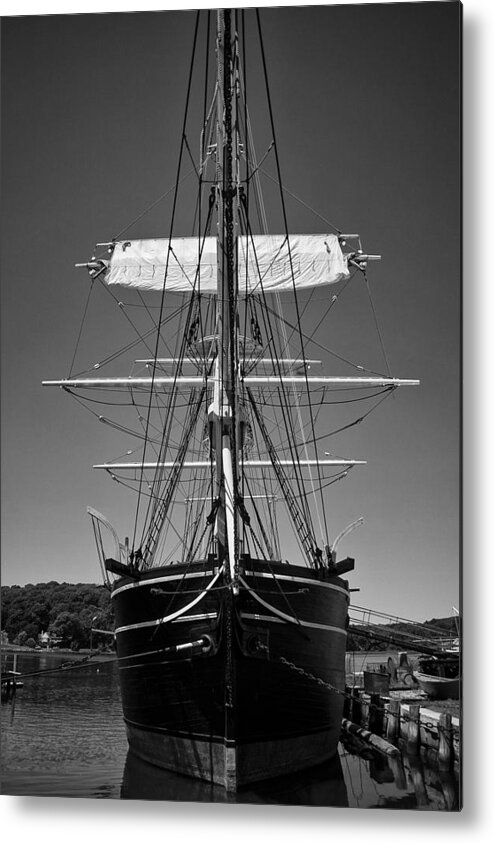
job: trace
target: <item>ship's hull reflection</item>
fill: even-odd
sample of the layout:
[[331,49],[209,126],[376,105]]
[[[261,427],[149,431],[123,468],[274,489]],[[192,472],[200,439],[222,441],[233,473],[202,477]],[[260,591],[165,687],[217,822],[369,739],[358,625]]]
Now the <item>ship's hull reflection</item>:
[[128,752],[121,791],[121,799],[176,801],[205,802],[215,803],[221,802],[293,805],[328,807],[348,807],[348,799],[339,754],[329,761],[308,770],[247,786],[236,793],[228,793],[222,787],[184,776],[150,765]]

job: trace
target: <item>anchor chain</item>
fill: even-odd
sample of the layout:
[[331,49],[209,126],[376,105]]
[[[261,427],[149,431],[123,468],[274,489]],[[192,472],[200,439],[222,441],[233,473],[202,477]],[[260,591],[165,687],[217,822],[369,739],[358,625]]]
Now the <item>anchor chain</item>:
[[[320,677],[316,676],[282,656],[278,659],[288,667],[303,676],[313,681],[319,685],[328,689],[351,701],[355,698],[350,694],[337,688],[333,685]],[[422,721],[421,719],[420,724],[426,731],[435,732],[436,728],[435,724],[430,721]],[[380,712],[386,716],[390,714],[386,707],[373,704],[372,702],[373,709]],[[404,723],[410,722],[410,716],[399,714],[396,717]]]

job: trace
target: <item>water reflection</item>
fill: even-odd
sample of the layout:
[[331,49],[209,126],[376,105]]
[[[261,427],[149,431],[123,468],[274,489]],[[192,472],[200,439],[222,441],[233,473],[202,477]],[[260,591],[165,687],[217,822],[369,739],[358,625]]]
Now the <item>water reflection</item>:
[[322,807],[347,807],[410,810],[458,811],[458,786],[454,774],[428,768],[419,756],[399,756],[389,757],[376,751],[364,750],[356,753],[355,747],[340,746],[339,755],[331,761],[307,771],[246,787],[236,794],[227,794],[223,788],[157,768],[139,759],[129,752],[126,759],[121,794],[121,799],[208,802],[226,802],[248,804],[268,804]]
[[[62,658],[44,654],[20,656],[17,669],[23,674],[23,687],[2,703],[1,753],[2,793],[12,795],[66,796],[87,798],[209,802],[228,802],[333,807],[376,808],[445,811],[459,810],[458,783],[453,772],[440,772],[428,756],[390,758],[346,736],[335,759],[312,770],[251,786],[232,797],[219,787],[155,768],[129,754],[122,715],[116,663],[106,660],[79,670],[58,670]],[[27,673],[47,669],[47,674],[27,678]]]
[[47,654],[19,654],[17,669],[22,675],[23,685],[9,699],[2,701],[1,759],[2,793],[12,795],[58,796],[100,798],[118,798],[127,745],[121,711],[117,671],[109,659],[80,670],[58,670],[66,656]]
[[308,771],[281,777],[277,779],[248,786],[234,794],[228,794],[222,787],[163,770],[139,759],[129,752],[126,760],[121,795],[122,799],[210,802],[229,802],[247,804],[261,804],[296,805],[326,807],[348,807],[348,798],[339,755],[332,760]]
[[350,807],[422,810],[441,811],[459,811],[459,791],[458,780],[453,771],[442,771],[437,768],[424,763],[425,754],[409,755],[404,752],[395,756],[389,756],[368,749],[356,748],[352,742],[345,741],[345,745],[340,745],[340,752],[345,781],[347,786]]

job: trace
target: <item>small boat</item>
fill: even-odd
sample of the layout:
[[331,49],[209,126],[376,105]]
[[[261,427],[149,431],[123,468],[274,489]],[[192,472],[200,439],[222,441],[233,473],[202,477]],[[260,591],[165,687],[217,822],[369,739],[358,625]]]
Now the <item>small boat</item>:
[[450,679],[443,677],[434,676],[416,671],[414,675],[418,682],[421,689],[430,697],[434,699],[459,699],[460,693],[460,680],[458,676],[456,679]]
[[[98,244],[93,258],[79,265],[89,270],[92,290],[101,287],[113,297],[119,319],[133,303],[137,316],[147,321],[116,351],[72,377],[44,382],[75,396],[109,429],[136,443],[129,460],[119,458],[94,465],[135,495],[129,538],[122,541],[111,523],[95,509],[89,508],[104,579],[111,589],[124,716],[131,753],[154,765],[223,786],[227,791],[315,766],[336,756],[344,701],[346,643],[350,589],[346,576],[354,567],[354,558],[337,559],[337,546],[359,519],[330,540],[326,517],[328,489],[365,461],[321,451],[322,440],[359,424],[399,387],[419,384],[346,359],[313,338],[313,330],[353,277],[366,279],[367,263],[380,258],[361,249],[360,235],[325,230],[309,234],[288,234],[274,125],[269,125],[270,146],[260,161],[254,149],[246,83],[246,42],[255,38],[265,56],[258,10],[247,10],[255,27],[247,32],[244,10],[218,10],[215,36],[216,72],[208,72],[207,59],[200,85],[208,88],[199,125],[200,146],[188,236],[178,236],[173,213],[183,176],[179,165],[167,238],[117,239]],[[280,208],[274,234],[268,233],[260,176],[265,156],[275,159]],[[308,348],[324,352],[328,364],[338,361],[342,374],[312,374],[321,361],[308,356]],[[128,360],[131,374],[105,374],[137,345],[145,356]],[[193,55],[200,21],[207,20],[206,42],[213,47],[211,19],[197,12]],[[305,332],[300,317],[312,308],[312,328]],[[184,129],[179,162],[191,151]],[[324,306],[310,299],[316,288]]]
[[24,683],[18,680],[17,677],[21,674],[15,670],[4,670],[1,675],[1,697],[2,701],[8,701],[15,693],[18,688],[22,688]]
[[440,656],[419,660],[418,669],[414,671],[414,676],[418,683],[421,690],[425,692],[430,698],[443,700],[448,699],[460,699],[460,662],[459,655],[455,656],[452,652],[444,656]]
[[1,672],[1,683],[10,683],[15,682],[16,686],[20,686],[24,684],[16,680],[17,676],[21,675],[19,671],[13,670],[6,670]]

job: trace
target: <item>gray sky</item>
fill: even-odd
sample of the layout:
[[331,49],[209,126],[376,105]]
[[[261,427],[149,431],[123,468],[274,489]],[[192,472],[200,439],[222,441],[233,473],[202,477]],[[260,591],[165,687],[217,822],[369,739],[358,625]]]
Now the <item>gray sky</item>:
[[[370,418],[367,425],[334,449],[369,462],[366,468],[354,472],[331,499],[335,533],[362,514],[366,525],[353,533],[341,552],[357,558],[351,586],[362,590],[353,597],[356,604],[419,619],[450,614],[459,597],[460,180],[459,169],[459,78],[458,3],[424,3],[264,9],[261,16],[284,185],[340,228],[360,232],[365,247],[384,256],[380,266],[371,266],[369,275],[393,375],[421,378],[421,388],[401,391]],[[122,536],[129,533],[123,517],[129,498],[90,465],[118,455],[110,435],[65,394],[41,388],[41,380],[67,375],[88,290],[86,275],[72,265],[91,256],[94,243],[110,239],[174,182],[195,13],[152,13],[11,18],[3,22],[2,66],[2,349],[2,584],[53,580],[98,581],[99,573],[86,505],[108,514]],[[111,327],[103,304],[92,316],[91,346],[80,349],[88,360],[119,339],[121,327]],[[291,231],[321,230],[299,204],[287,204]],[[360,353],[356,324],[327,326],[353,353]],[[135,233],[142,236],[167,235],[158,210]],[[252,73],[251,101],[259,79]]]

